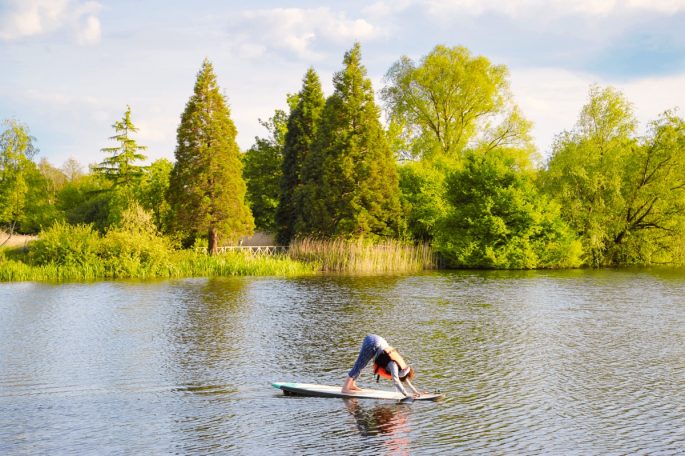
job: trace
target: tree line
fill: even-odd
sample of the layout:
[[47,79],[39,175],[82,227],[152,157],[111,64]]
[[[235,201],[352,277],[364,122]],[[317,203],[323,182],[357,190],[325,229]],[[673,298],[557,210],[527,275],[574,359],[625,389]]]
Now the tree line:
[[[226,98],[221,94],[211,62],[204,60],[178,126],[174,164],[163,158],[143,167],[145,147],[137,145],[130,107],[114,125],[113,146],[101,150],[107,157],[86,172],[72,159],[58,170],[45,160],[35,163],[37,151],[27,126],[9,119],[0,138],[0,222],[7,232],[35,233],[57,221],[92,225],[103,233],[121,224],[124,211],[149,218],[154,230],[186,247],[205,241],[211,254],[220,243],[233,243],[257,229],[272,232],[283,245],[302,237],[382,240],[389,238],[432,245],[450,267],[505,268],[573,267],[642,264],[682,264],[685,257],[685,121],[674,111],[667,111],[651,123],[648,132],[640,136],[631,103],[615,88],[592,86],[575,126],[557,135],[548,159],[541,165],[530,135],[531,125],[512,98],[507,68],[461,47],[437,46],[419,61],[402,56],[386,73],[378,105],[362,59],[359,43],[343,55],[342,69],[333,76],[333,93],[325,97],[316,70],[308,68],[298,93],[286,96],[287,110],[276,110],[271,118],[260,121],[268,132],[244,153],[240,151]],[[381,124],[381,105],[387,117],[386,125]]]

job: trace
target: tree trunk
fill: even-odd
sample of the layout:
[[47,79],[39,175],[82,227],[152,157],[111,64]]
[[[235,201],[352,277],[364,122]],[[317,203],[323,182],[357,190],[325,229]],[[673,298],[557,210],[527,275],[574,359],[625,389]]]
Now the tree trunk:
[[216,227],[210,226],[208,234],[208,253],[212,256],[218,254],[218,232]]

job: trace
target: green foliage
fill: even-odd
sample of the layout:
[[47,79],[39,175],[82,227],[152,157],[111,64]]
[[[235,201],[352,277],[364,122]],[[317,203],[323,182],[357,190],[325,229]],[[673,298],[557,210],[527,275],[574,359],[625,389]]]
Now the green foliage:
[[308,156],[312,154],[313,144],[317,134],[318,125],[325,102],[318,75],[311,67],[304,76],[301,90],[296,97],[297,101],[296,105],[291,108],[291,112],[288,118],[283,150],[282,177],[279,202],[276,214],[277,234],[278,241],[282,244],[288,244],[295,235],[295,230],[298,223],[303,224],[303,200],[304,196],[302,187],[305,180],[312,181],[315,177],[313,169],[306,177],[302,167]]
[[5,128],[0,135],[0,224],[5,225],[11,235],[21,222],[25,214],[29,189],[29,181],[36,176],[37,171],[35,163],[31,159],[38,152],[33,143],[34,138],[29,135],[28,127],[14,120],[4,120]]
[[170,207],[166,197],[169,187],[170,175],[174,165],[168,159],[158,159],[145,169],[138,184],[134,190],[136,200],[141,204],[144,209],[152,213],[154,223],[158,230],[165,233],[169,231],[169,227]]
[[559,207],[538,192],[530,176],[517,170],[514,158],[497,150],[484,153],[470,153],[466,158],[464,168],[449,175],[447,179],[447,199],[451,207],[446,217],[441,220],[435,236],[434,247],[448,262],[450,266],[463,267],[514,269],[561,267],[577,267],[580,263],[580,246],[567,226],[560,218]]
[[542,178],[543,188],[561,204],[564,217],[581,236],[587,254],[586,263],[593,266],[632,264],[648,264],[654,262],[683,262],[683,257],[678,258],[671,255],[683,233],[685,182],[685,165],[682,153],[685,136],[682,120],[669,112],[652,124],[650,135],[641,139],[635,135],[637,123],[632,113],[632,107],[622,94],[611,88],[601,89],[595,86],[591,88],[588,103],[583,107],[576,128],[559,136]]
[[425,160],[418,162],[412,161],[399,166],[399,177],[402,206],[407,227],[407,234],[409,238],[426,242],[431,241],[435,234],[436,225],[438,221],[445,217],[449,206],[446,200],[445,195],[447,190],[445,181],[448,173],[457,167],[446,160],[429,161]]
[[78,178],[66,184],[57,194],[57,207],[65,215],[66,221],[72,224],[93,224],[100,232],[104,232],[108,226],[110,202],[112,197],[111,184],[98,174],[90,174]]
[[41,233],[38,240],[29,245],[29,253],[6,254],[0,250],[0,281],[15,281],[34,280],[45,281],[90,280],[110,278],[155,278],[240,275],[274,275],[285,276],[314,274],[319,264],[298,262],[284,257],[259,257],[237,252],[211,257],[191,251],[174,251],[167,238],[156,235],[152,215],[135,205],[123,213],[121,223],[102,236],[89,225],[70,225],[60,221]]
[[251,234],[254,228],[254,220],[249,208],[245,203],[246,186],[242,176],[242,166],[236,141],[236,129],[230,118],[230,113],[225,99],[220,92],[211,62],[205,60],[197,77],[193,94],[186,105],[177,133],[176,162],[171,174],[168,195],[173,217],[172,222],[173,230],[193,239],[199,233],[208,233],[208,252],[215,252],[220,234],[230,241],[236,241],[240,236]]
[[385,76],[386,85],[381,93],[390,117],[395,143],[401,153],[410,158],[431,157],[438,153],[457,158],[471,142],[482,148],[491,149],[512,146],[532,150],[529,134],[530,123],[526,121],[511,100],[507,68],[502,65],[492,65],[488,59],[482,56],[473,57],[466,47],[449,47],[438,45],[416,65],[412,60],[405,56],[393,65]]
[[394,160],[379,120],[379,110],[375,103],[371,83],[361,62],[360,45],[356,44],[344,57],[344,69],[334,76],[334,92],[326,101],[313,151],[305,160],[303,174],[304,178],[302,196],[303,212],[297,228],[298,234],[309,234],[319,236],[371,237],[396,235],[398,231],[398,218],[400,213],[398,181]]
[[55,264],[61,266],[82,266],[99,263],[99,247],[100,235],[89,225],[72,225],[62,222],[58,222],[40,233],[39,240],[32,243],[30,250],[30,263],[37,265]]
[[94,169],[111,181],[114,187],[130,187],[139,179],[143,172],[143,167],[133,164],[136,162],[145,160],[147,157],[140,152],[147,148],[144,146],[138,146],[134,139],[130,138],[130,134],[138,132],[138,130],[131,121],[131,108],[127,105],[127,109],[122,119],[115,122],[112,126],[115,130],[116,134],[110,138],[119,144],[114,147],[103,148],[102,151],[110,155]]
[[287,127],[287,114],[281,110],[276,110],[274,116],[266,122],[260,121],[269,133],[269,137],[265,138],[255,137],[255,143],[242,157],[244,165],[243,175],[246,181],[247,189],[246,197],[249,203],[257,228],[263,231],[270,232],[276,232],[276,214],[281,190],[280,185],[282,180],[283,150]]
[[170,265],[171,247],[167,239],[157,236],[151,217],[139,206],[135,205],[123,212],[120,224],[102,236],[89,225],[71,225],[59,222],[41,233],[38,240],[30,244],[29,263],[36,266],[66,267],[84,271],[84,278],[109,277],[153,277],[165,274]]

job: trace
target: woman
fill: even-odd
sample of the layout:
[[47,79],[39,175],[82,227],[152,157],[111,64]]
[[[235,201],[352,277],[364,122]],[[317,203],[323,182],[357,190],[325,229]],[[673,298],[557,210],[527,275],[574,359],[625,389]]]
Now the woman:
[[363,390],[356,385],[356,381],[362,370],[368,363],[372,359],[374,359],[374,372],[377,376],[391,379],[396,389],[406,397],[410,397],[403,385],[403,383],[410,388],[413,393],[413,397],[417,397],[421,394],[415,389],[410,380],[414,378],[414,370],[404,360],[395,349],[390,346],[385,339],[377,335],[372,334],[366,336],[363,341],[359,355],[342,388],[342,393],[350,393]]

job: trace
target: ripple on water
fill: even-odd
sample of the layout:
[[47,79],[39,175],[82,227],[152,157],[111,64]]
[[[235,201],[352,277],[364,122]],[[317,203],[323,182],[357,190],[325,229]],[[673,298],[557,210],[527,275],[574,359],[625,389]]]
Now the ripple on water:
[[[641,271],[554,271],[550,272],[461,272],[389,277],[321,277],[294,279],[198,279],[155,282],[102,282],[90,284],[0,286],[0,454],[54,453],[83,454],[105,449],[112,453],[179,454],[457,454],[680,454],[685,446],[685,276]],[[341,384],[366,333],[382,334],[417,368],[416,386],[425,390],[440,389],[448,395],[443,402],[406,404],[286,397],[268,385],[272,380]],[[368,368],[359,381],[363,386],[388,387],[374,383]]]

